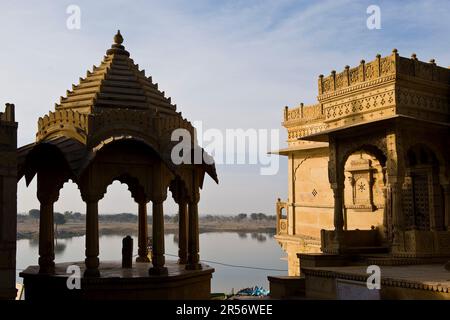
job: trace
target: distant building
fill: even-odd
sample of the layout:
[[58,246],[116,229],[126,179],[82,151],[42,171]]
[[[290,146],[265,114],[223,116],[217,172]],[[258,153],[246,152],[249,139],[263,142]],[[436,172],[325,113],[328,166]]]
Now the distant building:
[[395,49],[390,56],[384,57],[377,55],[376,59],[367,63],[363,60],[354,68],[346,66],[344,71],[339,73],[332,71],[330,76],[318,76],[318,104],[304,105],[284,109],[283,126],[288,130],[288,147],[277,152],[288,157],[288,199],[276,202],[277,218],[277,240],[288,254],[289,266],[289,275],[298,275],[300,271],[297,253],[314,252],[336,253],[363,252],[382,253],[394,257],[412,258],[450,256],[450,141],[449,137],[450,113],[450,70],[436,65],[434,59],[428,63],[419,61],[415,54],[410,58],[400,57]]

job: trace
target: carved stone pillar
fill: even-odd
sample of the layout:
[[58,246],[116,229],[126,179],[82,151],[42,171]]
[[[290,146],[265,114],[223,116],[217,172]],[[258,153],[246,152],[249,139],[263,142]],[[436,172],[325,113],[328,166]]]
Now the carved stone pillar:
[[148,253],[148,235],[147,212],[147,200],[143,197],[138,200],[138,257],[136,258],[136,262],[149,262]]
[[330,140],[329,149],[330,150],[329,157],[328,170],[329,180],[330,184],[333,191],[334,201],[334,221],[336,249],[339,251],[342,244],[342,236],[344,228],[344,213],[343,209],[344,193],[344,167],[339,160],[340,156],[338,153],[338,141],[334,138],[330,136]]
[[86,269],[84,273],[84,277],[96,277],[100,276],[99,268],[99,244],[98,221],[98,202],[100,197],[91,195],[87,196],[84,196],[83,199],[86,203],[86,233],[85,254],[86,256],[85,261]]
[[188,264],[186,265],[186,269],[193,270],[197,270],[201,269],[201,264],[198,262],[200,261],[199,256],[199,237],[198,214],[198,207],[199,195],[198,190],[195,194],[189,201],[188,209],[189,211],[189,226],[188,249]]
[[387,133],[386,138],[386,143],[388,152],[387,163],[387,172],[388,178],[387,180],[390,187],[391,203],[392,227],[392,250],[394,253],[404,251],[403,237],[404,238],[403,232],[404,230],[404,214],[402,210],[402,188],[405,178],[406,173],[404,165],[404,155],[402,137],[398,131],[392,131]]
[[57,202],[57,197],[51,197],[48,193],[44,194],[38,191],[38,198],[40,202],[39,234],[39,273],[54,273],[55,267],[54,258],[55,260],[54,249],[54,231],[53,214],[54,216],[53,208],[54,202]]
[[333,189],[334,203],[334,226],[336,233],[336,234],[341,233],[343,232],[344,228],[344,224],[343,203],[343,186],[339,184],[340,185],[336,185]]
[[382,188],[383,197],[384,201],[383,216],[384,236],[389,243],[392,239],[392,234],[391,207],[391,193],[390,186],[387,185]]
[[445,230],[450,231],[450,184],[447,184],[443,186],[444,196],[444,209],[445,221],[444,219],[445,226]]
[[187,203],[186,199],[180,199],[178,204],[179,208],[179,250],[178,254],[179,258],[179,264],[186,264],[188,261],[188,220]]
[[[393,227],[394,237],[397,232],[399,232],[403,230],[403,218],[401,208],[401,187],[399,183],[397,182],[393,182],[389,184],[391,185],[391,190],[392,208]],[[395,180],[393,179],[391,178],[391,180]]]
[[164,199],[160,197],[152,200],[153,206],[153,212],[152,235],[153,239],[152,250],[152,266],[148,272],[152,275],[156,275],[167,274],[167,269],[165,265],[164,230],[164,222],[163,203]]
[[58,198],[59,193],[57,189],[54,185],[50,185],[48,177],[44,176],[44,174],[38,173],[37,192],[37,196],[40,203],[39,234],[39,273],[54,273],[55,267],[54,258],[55,260],[54,249],[54,212],[53,207]]
[[153,211],[152,214],[153,219],[152,228],[152,266],[149,270],[149,275],[163,275],[169,273],[165,265],[164,231],[164,217],[163,204],[167,196],[167,185],[164,183],[167,177],[167,173],[163,164],[161,163],[155,165],[153,172],[152,185],[153,190],[151,198]]

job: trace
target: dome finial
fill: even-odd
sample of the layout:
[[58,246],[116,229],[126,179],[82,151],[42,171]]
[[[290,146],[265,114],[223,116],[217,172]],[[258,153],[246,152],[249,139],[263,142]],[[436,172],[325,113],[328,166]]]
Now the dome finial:
[[113,39],[115,41],[114,42],[111,46],[111,48],[106,51],[107,55],[111,54],[124,55],[129,56],[129,52],[124,49],[126,48],[122,45],[123,41],[123,38],[120,32],[120,30],[118,30]]
[[118,30],[116,35],[114,37],[114,43],[119,45],[123,43],[123,38],[120,32],[120,30]]

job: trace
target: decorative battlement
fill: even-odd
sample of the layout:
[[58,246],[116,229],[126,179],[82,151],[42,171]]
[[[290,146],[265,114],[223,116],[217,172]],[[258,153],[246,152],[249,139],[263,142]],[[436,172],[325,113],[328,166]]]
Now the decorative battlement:
[[321,104],[309,105],[306,106],[302,103],[300,103],[300,106],[290,109],[286,106],[284,110],[284,124],[288,124],[294,122],[303,121],[307,122],[315,121],[319,121],[323,120],[323,112]]
[[361,60],[360,65],[353,68],[346,66],[344,71],[337,73],[333,70],[329,76],[320,75],[318,82],[318,104],[306,106],[302,104],[292,108],[285,107],[283,124],[288,130],[288,144],[297,144],[298,139],[326,130],[342,128],[347,126],[391,117],[397,115],[402,115],[423,120],[446,122],[450,113],[448,93],[450,89],[450,69],[437,66],[433,58],[429,63],[420,61],[414,53],[409,59],[400,56],[395,48],[390,56],[382,57],[378,53],[375,60],[368,62]]
[[295,142],[301,137],[310,134],[315,133],[324,129],[323,121],[325,120],[325,116],[323,112],[322,104],[318,104],[305,106],[302,102],[300,106],[290,109],[286,106],[284,110],[284,120],[283,124],[288,130],[288,142],[291,143]]
[[173,115],[160,114],[152,110],[113,109],[109,109],[98,113],[86,114],[71,110],[58,110],[38,119],[37,141],[59,136],[63,134],[86,144],[97,142],[108,135],[113,135],[114,131],[127,132],[131,134],[135,133],[144,137],[157,139],[159,136],[171,134],[173,130],[180,128],[187,129],[194,137],[194,128],[189,121],[183,118],[180,113]]
[[411,58],[407,58],[399,56],[398,52],[395,48],[390,56],[383,57],[379,54],[376,55],[376,59],[367,63],[362,59],[359,66],[352,68],[346,66],[344,71],[337,74],[335,70],[331,71],[331,75],[327,76],[320,75],[318,82],[319,101],[326,97],[331,93],[336,93],[344,89],[367,83],[387,77],[394,79],[399,76],[413,77],[422,80],[432,81],[437,83],[441,83],[447,85],[450,83],[450,69],[437,66],[434,59],[427,63],[418,60],[416,54],[412,54]]
[[73,132],[73,137],[82,142],[86,143],[86,138],[88,131],[88,115],[71,110],[58,110],[54,112],[50,111],[49,114],[39,118],[38,121],[38,131],[36,135],[37,142],[59,132]]

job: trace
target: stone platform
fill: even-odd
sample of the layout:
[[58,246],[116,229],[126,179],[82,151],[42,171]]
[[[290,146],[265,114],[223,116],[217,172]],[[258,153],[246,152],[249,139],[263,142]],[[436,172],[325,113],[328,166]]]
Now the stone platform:
[[306,298],[317,299],[355,299],[359,300],[364,299],[368,300],[387,299],[450,299],[450,272],[445,269],[443,264],[437,264],[380,266],[381,270],[381,286],[380,290],[370,290],[367,288],[366,281],[369,275],[367,272],[367,266],[339,266],[317,267],[305,267],[300,270],[305,277],[305,286]]
[[69,290],[66,283],[68,278],[71,274],[66,273],[68,266],[73,265],[80,266],[82,276],[85,268],[84,262],[57,263],[55,267],[55,275],[39,274],[39,266],[30,266],[19,274],[24,280],[25,300],[38,300],[43,299],[47,300],[70,299],[98,299],[105,300],[128,299],[136,300],[159,299],[210,299],[210,283],[214,269],[202,263],[202,270],[185,270],[185,266],[174,262],[167,261],[168,275],[149,275],[148,271],[152,263],[134,263],[131,269],[123,269],[119,261],[106,261],[100,263],[99,271],[101,275],[97,278],[89,278],[81,277],[81,289],[75,289]]

